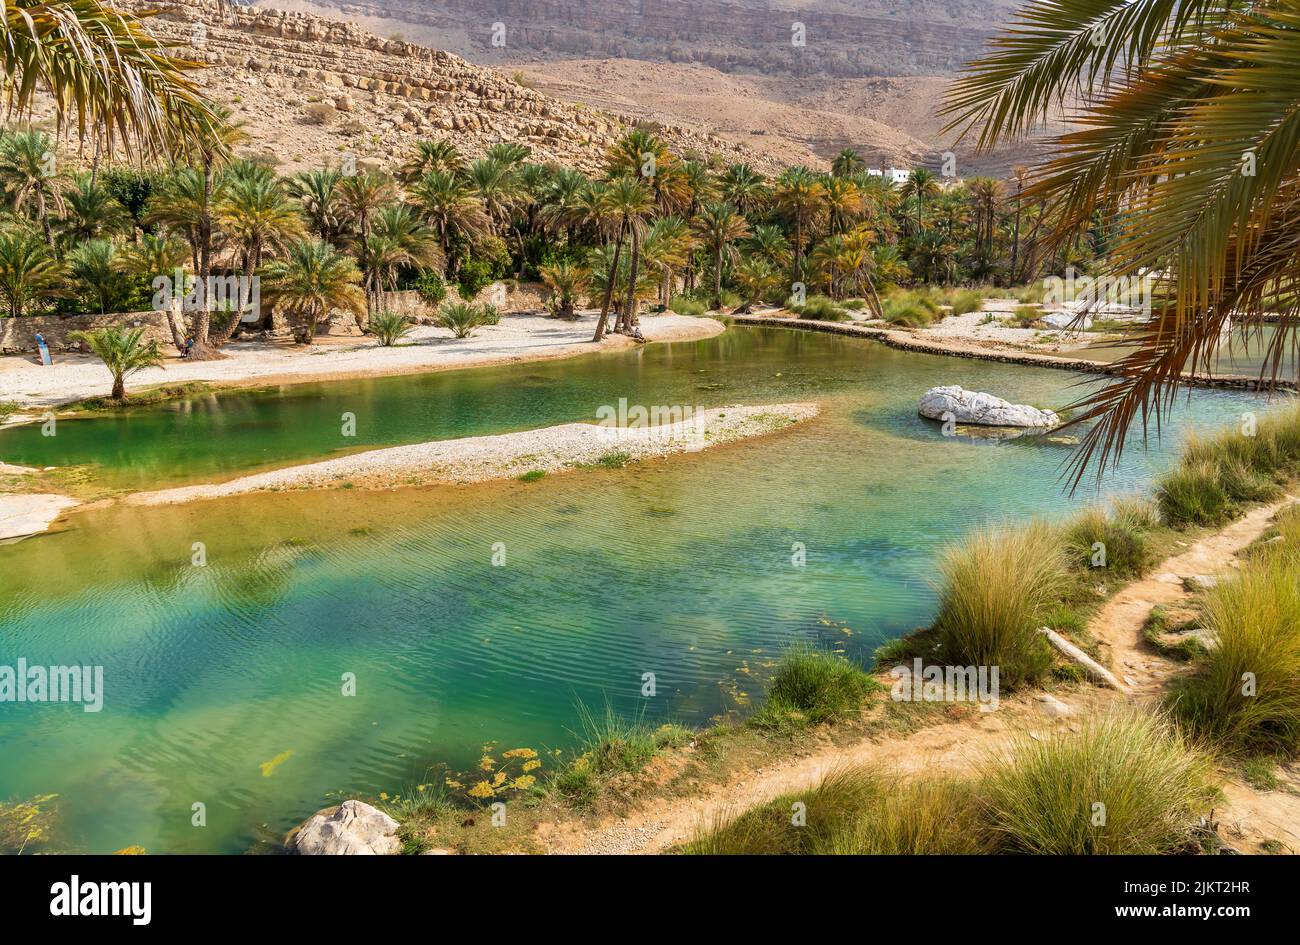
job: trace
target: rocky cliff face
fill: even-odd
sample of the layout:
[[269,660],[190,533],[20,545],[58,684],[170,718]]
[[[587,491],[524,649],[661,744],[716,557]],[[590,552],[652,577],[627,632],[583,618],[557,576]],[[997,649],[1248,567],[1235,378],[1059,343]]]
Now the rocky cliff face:
[[[708,65],[722,70],[798,76],[821,75],[847,77],[949,73],[977,54],[994,29],[1009,19],[1019,0],[598,0],[319,0],[349,17],[385,17],[445,32],[469,45],[464,51],[479,60],[534,58],[549,61],[574,58],[624,57]],[[795,23],[804,25],[805,46],[791,43]]]
[[[631,124],[631,119],[548,97],[493,69],[474,65],[451,53],[378,37],[352,24],[299,13],[220,5],[213,0],[118,0],[123,8],[159,11],[148,23],[154,32],[177,46],[177,54],[210,64],[199,77],[214,99],[234,106],[255,147],[268,150],[290,169],[339,159],[341,153],[388,164],[400,159],[417,138],[440,134],[452,136],[472,156],[501,141],[519,141],[533,148],[533,161],[554,161],[589,171],[598,168],[606,146]],[[773,161],[722,139],[683,126],[657,128],[675,149],[721,154],[727,161],[746,160],[772,171]]]

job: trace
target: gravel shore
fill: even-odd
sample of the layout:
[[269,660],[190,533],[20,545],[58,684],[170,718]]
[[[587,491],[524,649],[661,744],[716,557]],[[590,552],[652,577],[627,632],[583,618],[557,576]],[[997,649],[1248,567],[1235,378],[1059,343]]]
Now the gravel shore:
[[471,482],[515,477],[538,471],[552,472],[604,462],[611,463],[695,451],[720,444],[762,435],[815,416],[819,409],[814,403],[732,406],[702,410],[677,423],[626,427],[573,423],[501,435],[462,438],[374,450],[353,455],[246,476],[222,483],[197,485],[129,495],[122,501],[142,505],[172,504],[260,491],[340,487],[379,488],[440,482]]

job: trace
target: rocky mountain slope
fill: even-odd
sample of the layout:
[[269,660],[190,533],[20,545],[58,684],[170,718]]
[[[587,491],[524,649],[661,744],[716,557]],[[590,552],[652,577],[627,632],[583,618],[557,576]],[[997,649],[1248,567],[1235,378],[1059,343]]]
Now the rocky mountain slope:
[[[283,172],[340,160],[345,155],[386,165],[400,161],[411,144],[422,136],[447,135],[472,156],[501,141],[519,141],[533,148],[533,161],[553,161],[591,171],[599,167],[605,147],[636,120],[548,96],[499,71],[470,63],[451,53],[377,36],[354,24],[299,13],[225,5],[223,12],[215,0],[118,0],[121,7],[160,13],[148,21],[153,32],[178,46],[178,53],[211,65],[198,75],[211,97],[232,107],[249,134],[250,148],[276,158]],[[700,130],[668,124],[658,129],[675,149],[720,154],[726,161],[747,160],[769,171],[779,168],[774,159]]]
[[[987,38],[1012,12],[1020,0],[602,0],[588,3],[581,0],[270,0],[275,6],[306,4],[371,24],[387,19],[411,38],[461,52],[479,61],[500,61],[623,58],[705,65],[729,72],[749,72],[766,75],[863,77],[933,74],[954,71],[979,52]],[[804,46],[792,43],[794,24],[803,24]]]
[[[588,0],[262,0],[278,8],[306,10],[355,21],[382,35],[403,37],[461,53],[476,62],[519,71],[534,88],[564,100],[716,134],[788,164],[822,165],[844,147],[854,147],[874,166],[938,165],[942,151],[957,154],[959,173],[1007,174],[1014,164],[1035,162],[1045,151],[1042,137],[983,155],[942,130],[946,122],[939,114],[946,90],[961,64],[980,54],[993,31],[1011,20],[1022,0],[691,0],[615,0],[611,3]],[[806,45],[792,46],[791,25],[804,23]],[[494,24],[502,26],[502,46],[492,45]]]

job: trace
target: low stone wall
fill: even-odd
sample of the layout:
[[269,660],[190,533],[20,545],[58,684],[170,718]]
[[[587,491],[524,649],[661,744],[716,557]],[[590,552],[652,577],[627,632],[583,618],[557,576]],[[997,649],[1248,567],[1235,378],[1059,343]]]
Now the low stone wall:
[[[487,303],[496,304],[503,314],[532,313],[543,312],[549,292],[542,283],[516,282],[512,280],[493,283],[480,291],[472,301],[480,304]],[[434,308],[426,304],[418,292],[412,289],[385,293],[387,308],[414,318],[433,317],[436,313]],[[447,285],[447,301],[463,301],[454,282]]]
[[69,338],[75,331],[89,331],[108,326],[142,327],[146,329],[146,339],[156,340],[163,345],[171,344],[171,334],[164,312],[150,311],[96,315],[0,317],[0,354],[17,354],[37,351],[35,333],[41,333],[52,351],[80,350],[81,344]]
[[[803,329],[869,338],[899,350],[1096,374],[1118,376],[1122,372],[1114,363],[1000,349],[987,350],[951,347],[942,343],[917,339],[902,331],[841,322],[829,322],[806,319],[764,316],[732,315],[732,319],[737,324]],[[1300,384],[1280,379],[1273,385],[1256,377],[1183,373],[1179,382],[1192,386],[1221,388],[1251,391],[1263,390],[1300,391]]]

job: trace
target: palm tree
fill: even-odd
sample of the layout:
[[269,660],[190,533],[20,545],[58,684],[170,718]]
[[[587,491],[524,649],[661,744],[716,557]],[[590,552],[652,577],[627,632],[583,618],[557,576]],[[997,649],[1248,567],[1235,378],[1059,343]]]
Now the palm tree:
[[794,238],[792,260],[792,281],[797,282],[801,279],[804,239],[822,218],[825,212],[826,189],[821,180],[806,168],[800,166],[787,169],[777,180],[774,195],[777,207],[791,219],[794,229]]
[[[119,254],[118,263],[123,270],[138,281],[153,289],[159,280],[166,280],[164,284],[175,284],[175,272],[180,269],[188,253],[185,243],[181,238],[168,233],[150,234],[146,233],[136,242],[128,245],[124,252]],[[185,349],[183,332],[176,322],[175,313],[165,298],[156,297],[154,301],[155,310],[161,309],[165,312],[175,348],[183,353]]]
[[107,239],[94,239],[76,245],[68,255],[68,267],[71,278],[85,287],[89,299],[100,314],[121,311],[131,299],[132,282],[124,270],[117,244]]
[[857,151],[851,148],[845,148],[840,151],[832,162],[832,174],[837,177],[850,177],[860,173],[866,169],[865,161]]
[[991,261],[994,249],[997,208],[1002,198],[1002,183],[995,178],[984,176],[971,177],[967,182],[975,218],[975,251],[977,256]]
[[297,206],[291,200],[279,179],[255,165],[239,165],[229,174],[217,211],[222,228],[239,250],[245,281],[240,290],[239,307],[213,342],[219,347],[232,337],[251,301],[253,277],[267,251],[279,251],[291,241],[304,235],[304,230]]
[[290,247],[285,257],[268,262],[263,269],[263,288],[272,305],[284,312],[294,325],[295,342],[306,345],[311,345],[317,323],[332,309],[344,309],[359,314],[364,313],[365,297],[360,285],[361,275],[354,260],[323,241],[315,240],[300,240]]
[[750,253],[778,268],[784,268],[789,265],[790,257],[789,242],[778,225],[760,225],[754,227],[746,245]]
[[825,203],[831,231],[839,234],[848,228],[863,214],[864,204],[862,194],[853,181],[842,177],[831,177],[825,181]]
[[760,256],[750,256],[741,260],[735,268],[733,275],[742,292],[743,304],[735,311],[742,314],[749,312],[755,303],[772,295],[780,288],[783,282],[783,274],[766,259]]
[[130,217],[125,209],[108,191],[102,183],[95,183],[90,173],[79,173],[74,178],[72,186],[64,190],[65,217],[62,228],[67,237],[75,241],[94,239],[102,235],[109,236],[123,232],[130,224]]
[[63,267],[40,237],[27,227],[13,227],[0,232],[0,297],[5,303],[10,316],[21,317],[33,301],[57,297],[63,277]]
[[734,206],[741,214],[749,215],[765,205],[771,195],[765,177],[746,163],[737,163],[729,167],[722,175],[719,181],[718,191],[723,199]]
[[311,229],[320,239],[336,244],[342,240],[345,232],[346,212],[343,208],[338,186],[343,177],[340,170],[333,168],[322,168],[300,172],[289,179],[287,186],[288,192],[299,203]]
[[452,173],[440,170],[431,170],[411,187],[410,198],[429,224],[433,226],[440,244],[444,261],[451,258],[452,237],[458,236],[472,242],[491,234],[492,222],[472,185],[466,180]]
[[563,230],[569,243],[574,242],[574,229],[583,222],[585,210],[583,202],[584,195],[590,189],[590,182],[584,174],[571,168],[559,167],[551,174],[540,197],[540,208],[539,215],[542,226],[553,231]]
[[550,291],[551,295],[546,304],[552,316],[559,318],[574,318],[577,301],[580,295],[585,292],[590,280],[590,274],[585,268],[563,260],[549,266],[543,266],[540,271],[542,281]]
[[372,225],[370,234],[360,242],[358,255],[367,301],[367,310],[382,312],[385,308],[385,290],[395,289],[400,271],[404,268],[413,267],[422,269],[442,267],[442,258],[435,235],[408,205],[400,204],[379,211]]
[[713,308],[720,309],[723,260],[735,257],[733,242],[746,238],[750,233],[748,222],[729,203],[714,203],[703,208],[692,224],[703,245],[713,254]]
[[685,267],[693,253],[696,241],[694,231],[686,220],[676,216],[660,217],[648,228],[642,245],[643,257],[647,265],[658,269],[660,273],[659,301],[663,304],[669,304],[672,295],[675,271]]
[[0,184],[12,209],[15,214],[28,214],[40,224],[47,244],[51,251],[57,253],[51,221],[50,204],[61,214],[65,211],[61,185],[66,180],[60,169],[54,140],[40,131],[22,131],[5,135],[0,141]]
[[383,208],[396,203],[398,195],[395,183],[387,174],[374,170],[367,170],[350,176],[344,176],[337,185],[340,205],[349,216],[359,239],[363,241],[370,235],[370,223],[374,215]]
[[[608,261],[608,271],[604,278],[604,295],[600,314],[593,338],[594,343],[603,339],[616,284],[623,242],[629,231],[638,232],[642,222],[653,210],[654,200],[652,193],[639,179],[624,176],[613,180],[601,189],[599,212],[602,219],[614,222],[615,239],[613,243],[614,249]],[[630,292],[634,292],[637,279],[632,277],[628,282]],[[593,279],[600,277],[593,265]]]
[[467,172],[466,178],[473,192],[480,202],[498,236],[508,228],[511,218],[522,198],[522,190],[514,164],[498,159],[484,158],[472,162]]
[[925,201],[939,193],[940,189],[938,180],[932,172],[922,167],[916,167],[910,172],[901,192],[903,196],[914,200],[916,204],[916,232],[918,236],[924,231],[924,219]]
[[416,143],[409,158],[402,166],[398,175],[400,180],[407,186],[414,184],[431,172],[439,171],[451,174],[460,174],[465,170],[466,162],[456,145],[444,139],[425,139]]
[[136,15],[99,0],[65,0],[56,4],[39,0],[8,0],[0,10],[0,47],[10,114],[29,114],[36,94],[50,92],[58,117],[84,137],[90,129],[111,148],[117,142],[139,153],[189,153],[209,138],[220,120],[187,75],[201,65],[176,55],[145,28],[143,20],[153,13]]
[[125,399],[125,377],[148,367],[161,366],[162,356],[156,340],[142,341],[146,328],[125,329],[116,325],[89,332],[79,331],[71,333],[70,338],[87,343],[95,355],[101,359],[112,375],[113,383],[110,397],[118,402]]
[[1300,260],[1294,226],[1300,202],[1300,151],[1295,143],[1300,94],[1294,80],[1300,53],[1300,9],[1294,0],[1201,0],[1195,3],[1083,4],[1062,0],[1034,0],[1015,34],[995,39],[993,51],[953,87],[946,109],[958,127],[981,126],[979,145],[986,148],[1039,123],[1057,101],[1080,102],[1082,123],[1059,139],[1057,156],[1034,177],[1029,196],[1058,207],[1046,241],[1059,247],[1100,215],[1117,236],[1099,276],[1140,279],[1150,272],[1165,272],[1151,301],[1151,315],[1135,349],[1116,364],[1120,380],[1084,399],[1075,423],[1095,420],[1075,461],[1076,483],[1092,459],[1117,459],[1131,424],[1139,415],[1159,421],[1188,367],[1209,366],[1225,324],[1257,325],[1266,310],[1283,316],[1267,358],[1274,379],[1295,338]]

